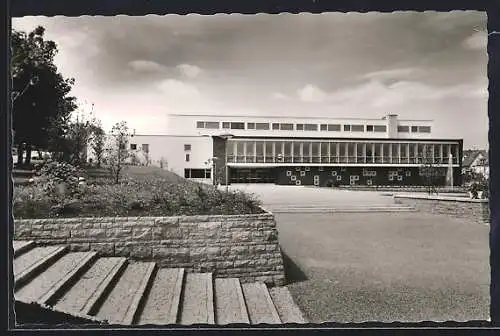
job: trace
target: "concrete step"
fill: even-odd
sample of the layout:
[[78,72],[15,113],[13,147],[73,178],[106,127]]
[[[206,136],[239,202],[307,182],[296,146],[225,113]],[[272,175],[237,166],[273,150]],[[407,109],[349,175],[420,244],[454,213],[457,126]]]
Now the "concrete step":
[[282,323],[307,323],[307,321],[304,317],[301,311],[294,301],[292,296],[289,291],[287,287],[275,287],[270,289],[269,290],[270,294],[277,311]]
[[184,269],[182,268],[177,269],[173,268],[160,268],[157,272],[138,319],[138,324],[173,324],[177,323],[179,312],[179,306],[181,298],[184,276]]
[[270,211],[274,213],[319,213],[317,212],[326,213],[358,213],[381,212],[412,212],[416,211],[414,207],[408,206],[388,206],[386,207],[341,207],[337,208],[331,207],[308,207],[270,208]]
[[25,253],[17,257],[13,260],[14,286],[15,290],[21,287],[28,282],[34,277],[38,275],[50,266],[67,252],[67,246],[47,246],[43,247],[36,247]]
[[107,321],[112,324],[117,324],[128,325],[133,324],[138,309],[144,296],[146,289],[152,278],[153,272],[155,269],[155,263],[151,262],[135,262],[128,265],[116,284],[104,301],[102,305],[96,314],[96,317]]
[[65,311],[70,311],[88,315],[94,314],[104,299],[118,279],[118,278],[125,268],[127,263],[127,258],[111,257],[109,258],[99,258],[90,268],[56,303],[55,308]]
[[35,245],[34,241],[20,241],[16,240],[12,242],[14,252],[13,257],[15,258],[28,251],[35,247]]
[[243,293],[239,279],[235,278],[221,278],[219,279],[215,279],[215,296],[214,300],[215,304],[215,310],[216,324],[221,325],[236,323],[243,323],[248,324],[250,323]]
[[34,302],[49,305],[68,288],[68,286],[90,266],[97,254],[96,252],[74,252],[63,256],[35,278],[15,292],[15,298],[20,301],[28,303]]
[[269,293],[268,289],[264,283],[256,282],[258,283],[250,283],[242,284],[243,293],[248,311],[251,324],[259,324],[263,323],[270,324],[280,324],[281,322],[280,318]]
[[184,325],[199,324],[214,324],[213,283],[211,273],[187,273],[185,276],[185,280],[183,297],[181,301],[181,307],[179,323]]

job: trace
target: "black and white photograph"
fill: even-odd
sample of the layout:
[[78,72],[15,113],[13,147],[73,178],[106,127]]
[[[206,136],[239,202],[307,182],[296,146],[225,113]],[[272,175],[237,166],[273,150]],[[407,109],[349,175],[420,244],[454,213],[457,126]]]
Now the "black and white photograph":
[[62,323],[99,326],[198,325],[250,327],[265,324],[276,327],[294,323],[297,327],[322,323],[490,321],[490,234],[487,45],[487,13],[476,11],[423,12],[397,11],[388,13],[312,13],[47,17],[29,16],[12,18],[10,71],[12,78],[12,163],[14,231],[12,245],[13,290],[17,327],[32,324],[55,326]]

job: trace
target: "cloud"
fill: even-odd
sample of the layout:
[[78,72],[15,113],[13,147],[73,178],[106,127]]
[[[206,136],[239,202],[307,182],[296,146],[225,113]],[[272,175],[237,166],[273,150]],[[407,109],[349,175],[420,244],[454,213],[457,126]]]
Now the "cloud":
[[176,67],[180,70],[180,71],[182,75],[188,78],[195,78],[201,73],[201,69],[197,66],[188,64],[181,64]]
[[393,80],[399,80],[409,78],[423,73],[423,70],[418,68],[396,68],[390,69],[382,70],[371,72],[361,76],[361,78],[365,79],[382,81]]
[[473,49],[471,50],[481,49],[486,50],[488,37],[487,38],[487,33],[484,31],[478,31],[473,34],[467,38],[463,41],[462,46],[467,49]]
[[400,106],[413,102],[436,101],[452,98],[473,98],[484,97],[484,88],[480,85],[476,83],[445,86],[434,86],[419,82],[413,81],[399,81],[393,84],[387,86],[378,81],[373,80],[357,86],[341,90],[328,94],[328,100],[333,103],[351,105],[351,104],[369,107],[375,107],[382,108]]
[[137,72],[162,72],[166,70],[166,67],[160,64],[153,61],[143,60],[135,60],[130,62],[129,61],[128,65],[131,69]]
[[158,87],[162,93],[166,94],[171,97],[179,98],[180,99],[195,98],[200,96],[200,92],[194,85],[188,84],[178,80],[174,79],[166,79],[159,83]]
[[327,93],[318,87],[312,84],[307,84],[307,85],[297,91],[297,94],[300,100],[304,102],[321,102],[327,99],[328,95]]
[[273,99],[280,100],[288,100],[292,98],[283,93],[279,92],[274,92],[271,94],[271,98]]

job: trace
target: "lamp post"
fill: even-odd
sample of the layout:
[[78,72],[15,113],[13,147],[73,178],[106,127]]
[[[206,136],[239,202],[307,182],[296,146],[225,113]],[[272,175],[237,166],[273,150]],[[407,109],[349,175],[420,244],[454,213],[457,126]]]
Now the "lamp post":
[[213,158],[209,158],[206,162],[206,164],[209,164],[211,168],[211,170],[212,184],[215,185],[215,181],[216,165],[216,160],[218,160],[218,157],[211,157]]

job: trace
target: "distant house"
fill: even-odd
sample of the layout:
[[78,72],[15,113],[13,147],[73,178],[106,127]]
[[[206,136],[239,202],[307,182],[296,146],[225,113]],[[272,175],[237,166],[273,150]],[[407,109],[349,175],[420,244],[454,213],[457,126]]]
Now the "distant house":
[[490,177],[489,176],[489,172],[488,151],[486,150],[463,150],[462,170],[463,174],[478,174],[482,175],[486,178]]

